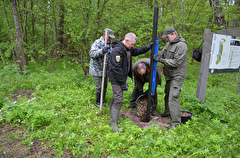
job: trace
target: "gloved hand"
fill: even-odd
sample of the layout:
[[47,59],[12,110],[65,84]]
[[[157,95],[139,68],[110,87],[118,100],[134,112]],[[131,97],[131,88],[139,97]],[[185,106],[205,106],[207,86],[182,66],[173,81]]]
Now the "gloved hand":
[[102,50],[103,55],[104,54],[107,53],[110,48],[108,47],[104,47]]
[[124,85],[120,85],[123,91],[127,91],[129,86],[128,85],[126,82]]
[[162,59],[160,55],[156,54],[155,54],[153,58],[155,61],[160,62],[162,63]]
[[151,42],[148,46],[149,49],[151,49],[154,44],[154,42]]

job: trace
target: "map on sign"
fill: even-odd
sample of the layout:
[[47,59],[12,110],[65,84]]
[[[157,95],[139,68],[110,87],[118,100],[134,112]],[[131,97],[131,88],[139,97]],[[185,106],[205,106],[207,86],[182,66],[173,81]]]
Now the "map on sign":
[[211,55],[209,67],[209,68],[213,74],[214,70],[215,69],[240,69],[240,38],[238,37],[234,37],[225,35],[217,34],[213,34],[213,37],[211,51]]

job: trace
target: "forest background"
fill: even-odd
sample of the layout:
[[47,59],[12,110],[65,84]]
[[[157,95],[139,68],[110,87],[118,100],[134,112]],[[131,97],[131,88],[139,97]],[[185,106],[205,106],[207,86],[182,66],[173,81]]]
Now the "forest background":
[[[239,27],[240,0],[233,0],[160,0],[70,0],[66,1],[60,0],[49,1],[45,0],[1,0],[0,5],[0,64],[1,89],[0,94],[1,122],[25,125],[29,135],[23,143],[31,146],[35,138],[45,142],[59,152],[55,156],[62,156],[66,148],[73,155],[98,156],[103,155],[120,157],[120,155],[142,157],[151,155],[176,156],[227,156],[234,157],[239,156],[239,127],[235,127],[239,116],[239,96],[229,89],[237,89],[239,80],[236,74],[220,74],[209,77],[208,95],[211,99],[207,99],[203,105],[195,98],[197,72],[200,64],[191,62],[192,51],[203,42],[204,29],[218,30]],[[155,6],[159,8],[157,36],[160,40],[159,50],[165,46],[166,41],[160,38],[165,28],[169,26],[175,27],[178,33],[186,39],[188,47],[188,72],[185,88],[189,92],[183,92],[181,104],[196,115],[190,123],[171,132],[152,129],[142,131],[128,122],[122,122],[129,133],[121,135],[111,133],[107,124],[109,116],[107,109],[103,110],[106,115],[99,121],[95,115],[98,113],[93,104],[94,100],[94,83],[88,72],[90,58],[88,54],[92,43],[102,35],[105,27],[113,30],[117,40],[123,39],[126,33],[133,32],[138,36],[137,47],[149,44],[152,39],[153,11]],[[23,89],[36,91],[37,102],[33,104],[28,104],[24,107],[19,105],[26,102],[27,98],[19,100],[17,104],[13,104],[10,99],[13,93]],[[130,87],[128,94],[124,99],[124,105],[127,105],[132,89],[133,83],[128,80]],[[135,58],[133,62],[143,57],[151,57],[148,53]],[[100,138],[98,133],[109,132],[104,137]],[[111,88],[109,88],[108,99],[111,98]],[[157,91],[163,95],[163,88]],[[191,131],[183,132],[191,127]],[[220,83],[226,83],[225,87]],[[164,110],[160,108],[158,112]],[[95,126],[100,126],[97,130]],[[200,115],[204,112],[205,116]],[[172,137],[176,135],[180,137]]]

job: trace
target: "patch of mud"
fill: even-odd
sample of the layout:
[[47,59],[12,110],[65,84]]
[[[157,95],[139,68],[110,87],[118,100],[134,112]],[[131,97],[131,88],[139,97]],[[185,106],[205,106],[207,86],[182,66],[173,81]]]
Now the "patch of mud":
[[[22,142],[27,139],[28,135],[24,132],[27,130],[23,128],[25,127],[20,126],[16,127],[8,124],[3,123],[1,124],[0,125],[0,136],[1,134],[0,141],[0,158],[23,158],[44,157],[48,158],[52,157],[56,157],[56,153],[58,153],[57,151],[52,149],[47,146],[47,144],[42,144],[39,140],[35,139],[34,140],[31,144],[30,146],[26,145],[23,145]],[[62,154],[62,158],[73,157],[69,151],[65,150],[63,156]]]
[[127,117],[130,119],[131,119],[132,122],[138,126],[143,129],[145,128],[149,128],[150,130],[150,126],[154,123],[154,124],[159,126],[159,128],[161,128],[165,126],[170,126],[171,122],[171,120],[167,117],[162,117],[157,113],[158,114],[154,116],[153,117],[151,113],[150,116],[150,121],[148,122],[143,122],[139,116],[137,115],[137,111],[135,108],[134,110],[122,111],[119,112],[119,114]]
[[21,91],[14,92],[11,98],[12,99],[16,101],[18,101],[18,98],[21,97],[27,97],[29,100],[34,92],[35,94],[35,90],[19,90]]

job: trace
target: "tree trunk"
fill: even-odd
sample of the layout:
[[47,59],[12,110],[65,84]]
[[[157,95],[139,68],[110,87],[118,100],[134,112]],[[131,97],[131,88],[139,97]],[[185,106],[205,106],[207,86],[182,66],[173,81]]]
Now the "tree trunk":
[[35,18],[33,9],[34,3],[33,5],[33,0],[31,0],[31,19],[32,17],[31,21],[32,35],[32,42],[31,40],[32,47],[32,51],[33,49],[34,54],[32,54],[37,61],[38,57],[39,56],[37,51],[35,51]]
[[220,0],[209,0],[210,4],[211,7],[213,12],[214,12],[214,16],[215,22],[218,27],[222,26],[224,28],[222,29],[227,29],[227,25],[224,14],[223,15],[222,7],[219,1]]
[[63,48],[63,43],[64,45],[63,38],[64,30],[63,32],[64,24],[64,10],[63,1],[61,0],[60,4],[58,6],[58,13],[57,26],[56,24],[57,28],[57,33],[56,31],[57,35],[56,33],[57,39],[57,41],[60,42],[60,48]]
[[25,57],[26,65],[28,65],[28,61],[29,47],[28,34],[27,30],[28,32],[27,25],[28,9],[29,8],[30,0],[29,1],[29,3],[28,1],[26,5],[25,1],[22,2],[24,7],[24,11],[23,9],[24,14],[22,15],[24,15],[23,24],[23,39],[26,44],[26,48],[27,52],[25,52]]
[[[4,3],[4,0],[2,0],[3,6],[4,15],[8,26],[9,35],[11,42],[12,46],[14,43],[14,39],[11,31],[11,26],[10,26],[7,14]],[[12,53],[13,63],[17,64],[16,63],[15,59],[16,53],[16,48],[13,46],[13,55]]]
[[16,34],[17,50],[17,56],[19,61],[18,61],[20,66],[20,70],[23,71],[26,64],[24,55],[23,46],[22,36],[20,22],[19,23],[19,18],[17,9],[16,2],[15,0],[10,0],[12,9],[13,16],[16,30]]

